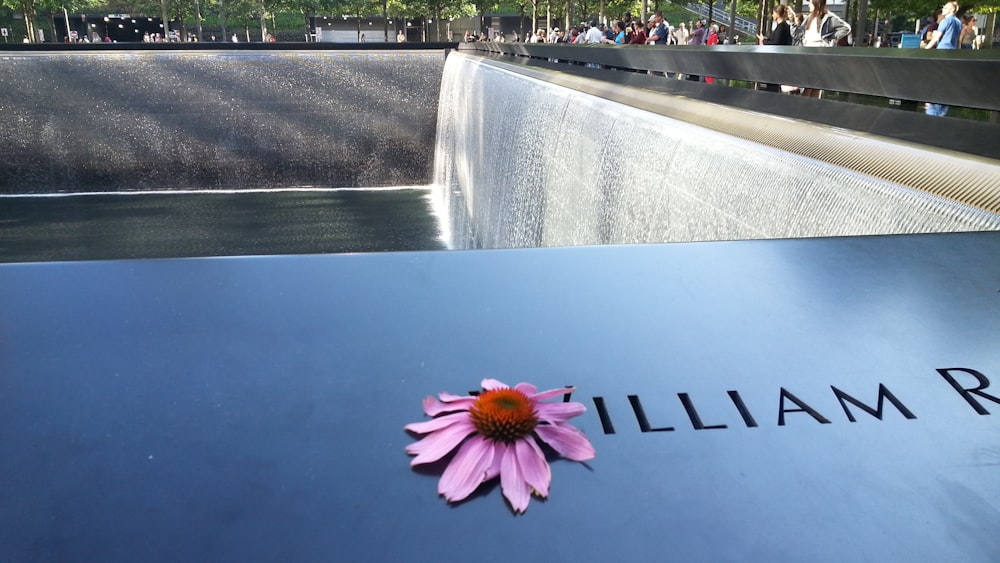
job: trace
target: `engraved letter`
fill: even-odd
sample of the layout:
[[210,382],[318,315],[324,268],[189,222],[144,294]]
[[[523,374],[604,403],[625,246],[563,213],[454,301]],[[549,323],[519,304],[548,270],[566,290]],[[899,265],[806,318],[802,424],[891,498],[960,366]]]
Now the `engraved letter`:
[[712,429],[724,429],[728,426],[724,424],[718,425],[705,426],[702,422],[699,415],[694,406],[687,393],[678,393],[678,396],[695,430]]
[[673,427],[652,428],[649,423],[638,396],[636,395],[629,395],[628,398],[631,404],[641,431],[642,432],[659,432],[674,431]]
[[[779,412],[778,425],[781,426],[785,425],[785,421],[784,416],[786,412],[805,412],[810,415],[819,422],[823,424],[827,424],[831,422],[815,410],[782,387],[780,391]],[[800,407],[797,409],[785,409],[785,400],[786,398]]]
[[[947,369],[936,369],[972,407],[979,415],[987,415],[991,414],[972,396],[974,394],[994,402],[1000,403],[1000,398],[981,391],[989,386],[990,382],[986,376],[975,370],[964,368],[949,368]],[[954,371],[960,371],[973,375],[978,381],[980,386],[973,388],[963,388],[950,373]]]
[[841,404],[844,411],[850,422],[856,422],[856,419],[847,406],[847,402],[851,403],[877,419],[882,421],[883,407],[884,399],[888,399],[907,419],[913,419],[917,418],[880,382],[878,396],[877,409],[873,409],[851,396],[845,393],[834,386],[831,387]]
[[604,433],[607,434],[615,434],[615,430],[605,404],[603,397],[593,397],[594,403],[599,415]]
[[747,427],[758,427],[758,425],[744,403],[737,390],[731,390],[727,392],[736,407],[737,408]]

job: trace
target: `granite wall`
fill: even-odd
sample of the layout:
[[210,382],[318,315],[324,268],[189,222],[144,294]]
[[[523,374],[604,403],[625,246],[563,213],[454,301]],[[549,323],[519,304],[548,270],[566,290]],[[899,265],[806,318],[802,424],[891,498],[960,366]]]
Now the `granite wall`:
[[0,193],[202,189],[245,189],[285,187],[367,187],[429,184],[431,180],[438,98],[445,56],[444,50],[320,51],[117,51],[7,52],[0,54],[0,138],[5,139],[0,164]]

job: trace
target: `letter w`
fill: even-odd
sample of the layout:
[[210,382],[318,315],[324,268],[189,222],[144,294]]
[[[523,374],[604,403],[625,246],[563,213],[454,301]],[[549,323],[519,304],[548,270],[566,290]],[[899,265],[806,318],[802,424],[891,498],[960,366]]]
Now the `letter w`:
[[878,396],[877,409],[874,409],[831,385],[831,388],[835,394],[850,422],[855,422],[857,421],[847,404],[849,402],[879,420],[883,420],[883,410],[884,400],[886,399],[896,407],[903,415],[907,419],[914,419],[917,417],[899,401],[884,385],[880,383]]

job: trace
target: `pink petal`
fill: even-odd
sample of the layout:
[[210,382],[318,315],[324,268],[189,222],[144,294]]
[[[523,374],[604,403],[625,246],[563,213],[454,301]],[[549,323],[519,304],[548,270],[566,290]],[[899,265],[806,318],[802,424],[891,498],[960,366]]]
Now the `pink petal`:
[[515,444],[517,459],[521,474],[526,482],[543,498],[548,496],[548,490],[551,479],[551,471],[543,453],[533,438],[518,440]]
[[425,412],[428,416],[437,416],[438,414],[463,410],[468,411],[474,403],[476,399],[475,397],[461,397],[449,395],[442,393],[442,397],[449,397],[449,399],[444,401],[440,401],[430,396],[425,399],[423,405]]
[[524,512],[530,501],[530,485],[526,482],[521,474],[515,447],[508,447],[501,462],[501,470],[500,477],[503,494],[511,504],[515,512]]
[[566,423],[539,425],[534,429],[538,437],[566,458],[577,461],[583,461],[591,459],[595,456],[594,448],[586,437],[581,431]]
[[485,390],[506,389],[510,387],[508,385],[496,379],[487,378],[482,380],[481,387]]
[[465,499],[484,481],[488,469],[492,464],[494,453],[494,448],[492,443],[477,435],[464,443],[456,454],[443,473],[438,485],[438,492],[451,502],[455,502]]
[[516,387],[513,388],[529,397],[537,393],[537,387],[531,384],[522,382],[514,386]]
[[569,419],[580,415],[586,412],[586,408],[582,403],[574,402],[560,403],[539,403],[535,405],[535,411],[540,420],[551,423],[564,422]]
[[449,414],[426,421],[408,424],[404,427],[406,430],[420,434],[425,434],[442,429],[462,420],[467,420],[471,417],[467,411]]
[[475,397],[471,397],[467,395],[456,395],[446,392],[440,392],[439,395],[439,399],[444,402],[459,401],[465,399],[475,399]]
[[411,466],[437,461],[453,450],[457,446],[469,435],[476,431],[470,419],[459,421],[451,425],[429,434],[419,441],[405,447],[407,453],[416,456],[411,462]]
[[493,442],[494,446],[494,457],[490,468],[488,468],[484,482],[495,478],[501,474],[501,462],[509,446],[502,442]]
[[575,387],[563,387],[549,390],[529,396],[532,400],[539,401],[558,396],[566,395],[575,391]]

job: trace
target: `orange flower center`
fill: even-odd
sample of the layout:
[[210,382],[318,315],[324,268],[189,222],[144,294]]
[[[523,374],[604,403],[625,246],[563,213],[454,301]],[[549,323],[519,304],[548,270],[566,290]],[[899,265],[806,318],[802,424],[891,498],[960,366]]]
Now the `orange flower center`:
[[526,395],[514,389],[507,388],[483,391],[469,410],[474,427],[485,437],[498,442],[512,443],[532,432],[538,422],[532,403]]

